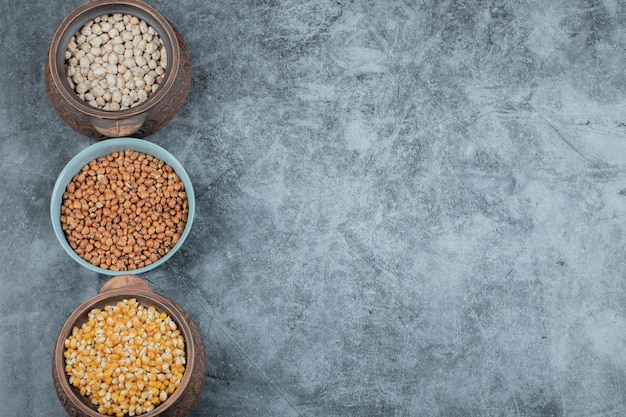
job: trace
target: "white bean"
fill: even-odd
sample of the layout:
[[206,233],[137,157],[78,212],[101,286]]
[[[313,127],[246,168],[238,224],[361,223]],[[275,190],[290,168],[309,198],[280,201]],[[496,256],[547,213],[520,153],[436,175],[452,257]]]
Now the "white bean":
[[132,100],[131,100],[130,96],[125,94],[125,95],[122,96],[122,98],[121,102],[122,106],[126,106],[127,107],[131,105],[132,104]]
[[118,72],[118,66],[114,64],[108,64],[106,63],[103,65],[106,70],[108,74],[116,75]]
[[131,69],[137,66],[137,65],[134,59],[130,58],[128,58],[124,60],[123,65],[127,67],[129,69]]
[[157,44],[153,42],[151,42],[147,44],[145,50],[150,53],[152,54],[158,50],[159,48]]
[[135,67],[131,69],[130,70],[135,78],[144,76],[146,72],[142,67]]
[[134,80],[134,84],[136,89],[144,90],[146,83],[143,79],[139,78],[135,79]]
[[109,88],[112,87],[116,86],[117,81],[117,77],[113,74],[110,73],[106,75],[106,78],[107,84]]
[[123,110],[135,106],[148,99],[162,81],[167,63],[167,53],[157,32],[143,20],[128,14],[100,15],[86,23],[69,41],[65,53],[65,74],[70,88],[75,91],[79,98],[97,107],[111,111]]
[[102,41],[103,41],[101,37],[97,36],[90,40],[90,44],[94,47],[98,47],[102,45]]
[[79,94],[84,94],[86,93],[88,88],[87,87],[84,83],[81,83],[76,85],[76,92]]
[[[78,84],[83,83],[84,79],[83,75],[79,72],[77,72],[75,71],[73,76],[72,77],[73,80],[75,84]],[[71,68],[73,68],[72,66]]]
[[89,91],[97,98],[103,96],[105,92],[104,88],[99,85],[98,85],[94,87]]
[[146,74],[143,79],[144,79],[145,83],[145,84],[149,85],[153,85],[154,84],[156,79],[153,75],[149,74]]
[[97,79],[101,79],[106,76],[107,72],[105,68],[101,67],[98,67],[93,70],[94,74],[94,77]]
[[89,60],[86,56],[82,56],[84,57],[80,58],[79,64],[81,68],[89,68],[90,64]]
[[135,61],[138,67],[142,67],[148,64],[146,62],[142,55],[138,55],[140,56],[135,56]]
[[116,65],[119,63],[119,56],[117,53],[113,53],[109,55],[108,60],[109,64]]

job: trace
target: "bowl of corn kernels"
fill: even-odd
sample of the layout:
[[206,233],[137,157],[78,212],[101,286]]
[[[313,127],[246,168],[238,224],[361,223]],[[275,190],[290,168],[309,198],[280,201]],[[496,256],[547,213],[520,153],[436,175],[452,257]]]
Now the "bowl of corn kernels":
[[92,271],[106,275],[140,274],[159,266],[172,257],[179,249],[190,232],[195,212],[195,200],[192,183],[183,167],[177,159],[163,148],[146,140],[130,138],[115,138],[98,142],[84,149],[72,158],[59,174],[52,192],[50,211],[54,232],[63,249],[79,264]]
[[54,384],[61,403],[70,415],[95,417],[103,415],[126,416],[160,416],[181,417],[186,415],[193,407],[201,393],[205,378],[206,367],[205,346],[199,330],[189,315],[173,301],[153,291],[147,283],[135,275],[121,275],[110,279],[95,296],[78,306],[65,322],[58,336],[53,353],[52,368]]
[[141,0],[92,0],[72,10],[60,23],[52,38],[44,68],[46,87],[52,105],[63,120],[75,130],[93,139],[99,140],[107,138],[132,136],[142,138],[151,134],[163,127],[173,119],[184,103],[190,88],[192,71],[189,51],[180,33],[158,10]]

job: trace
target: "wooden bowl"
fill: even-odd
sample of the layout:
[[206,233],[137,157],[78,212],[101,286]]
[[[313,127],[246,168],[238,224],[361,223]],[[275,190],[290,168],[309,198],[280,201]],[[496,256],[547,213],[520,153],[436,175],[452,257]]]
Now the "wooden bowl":
[[80,326],[87,321],[87,313],[95,308],[102,308],[107,305],[111,305],[122,299],[136,298],[139,303],[146,307],[154,306],[158,310],[166,313],[176,322],[186,342],[186,353],[187,363],[183,378],[180,384],[170,397],[149,413],[141,414],[145,417],[182,417],[188,414],[201,394],[205,379],[206,367],[206,359],[204,342],[199,330],[189,315],[171,300],[154,292],[146,282],[134,275],[121,275],[110,279],[101,289],[99,293],[82,304],[70,315],[61,330],[55,345],[52,360],[52,372],[55,389],[62,404],[70,416],[102,417],[102,415],[92,403],[69,383],[69,379],[65,372],[65,360],[63,356],[65,349],[64,342],[71,334],[74,326]]
[[[159,130],[173,119],[184,103],[190,88],[192,71],[189,51],[181,35],[171,23],[156,9],[140,0],[92,0],[75,9],[64,18],[53,36],[45,64],[44,74],[48,96],[53,106],[62,119],[79,133],[96,140],[125,136],[143,138]],[[168,55],[168,63],[163,80],[158,88],[147,100],[133,108],[117,111],[107,111],[92,106],[80,99],[77,94],[70,86],[65,75],[65,51],[72,36],[90,20],[101,15],[119,13],[133,15],[145,21],[156,30],[163,41]]]

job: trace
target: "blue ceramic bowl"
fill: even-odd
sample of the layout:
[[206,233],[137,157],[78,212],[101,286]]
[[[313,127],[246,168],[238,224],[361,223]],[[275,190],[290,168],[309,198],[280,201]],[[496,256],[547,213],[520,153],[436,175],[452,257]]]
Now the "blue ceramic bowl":
[[[149,271],[161,265],[173,256],[182,245],[190,232],[194,218],[195,208],[195,199],[192,184],[184,168],[168,151],[149,141],[132,138],[117,138],[103,140],[92,145],[80,152],[70,160],[61,172],[56,182],[52,193],[50,211],[53,228],[58,240],[66,252],[79,264],[92,271],[110,276],[128,274],[128,273],[139,274]],[[132,150],[154,156],[172,167],[183,183],[188,201],[188,217],[185,228],[179,240],[173,248],[157,261],[142,268],[130,271],[113,271],[95,266],[80,257],[70,246],[61,227],[60,218],[61,214],[62,198],[67,186],[74,176],[89,162],[102,156],[106,156],[112,153],[127,150]]]

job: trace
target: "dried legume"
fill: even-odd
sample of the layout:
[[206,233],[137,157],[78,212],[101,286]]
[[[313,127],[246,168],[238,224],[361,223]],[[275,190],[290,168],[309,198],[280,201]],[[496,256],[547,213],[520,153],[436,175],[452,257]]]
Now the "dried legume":
[[69,383],[75,387],[95,405],[102,414],[121,416],[127,415],[134,416],[149,412],[172,395],[182,380],[186,364],[185,341],[176,323],[164,312],[159,312],[152,306],[145,308],[135,298],[119,300],[115,305],[108,305],[101,309],[94,308],[88,313],[87,320],[81,327],[74,326],[71,334],[64,342],[65,371],[69,378]]
[[118,111],[134,107],[143,102],[158,89],[167,68],[167,53],[163,41],[155,29],[143,20],[128,14],[101,15],[86,23],[69,41],[65,54],[65,74],[69,85],[77,94],[79,98],[98,108],[109,111]]
[[81,258],[95,266],[115,271],[135,270],[154,263],[170,251],[180,239],[187,222],[189,210],[187,195],[181,179],[168,164],[154,156],[130,150],[125,150],[92,160],[75,175],[67,186],[62,198],[60,222],[68,243]]

